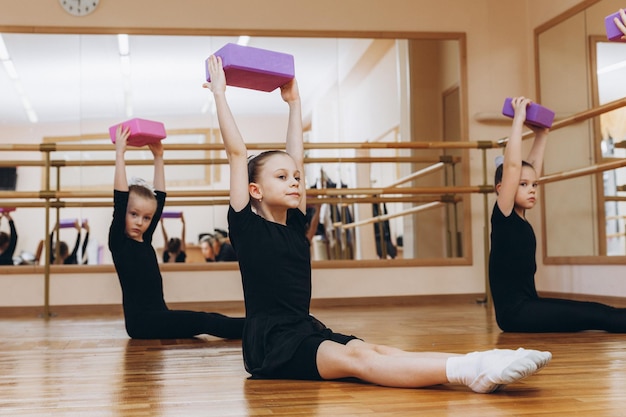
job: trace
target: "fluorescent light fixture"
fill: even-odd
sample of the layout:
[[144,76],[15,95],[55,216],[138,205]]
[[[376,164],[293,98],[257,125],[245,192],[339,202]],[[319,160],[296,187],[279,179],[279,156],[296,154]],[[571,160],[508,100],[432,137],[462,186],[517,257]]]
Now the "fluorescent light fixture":
[[37,123],[38,121],[38,117],[34,110],[32,109],[26,109],[26,113],[28,118],[31,123]]
[[12,80],[16,80],[19,78],[12,60],[8,59],[9,60],[5,60],[1,61],[8,75]]
[[10,59],[10,56],[6,47],[5,43],[1,34],[0,35],[0,60],[4,61]]
[[128,55],[125,55],[120,57],[121,69],[121,73],[126,77],[130,76],[131,71],[130,58]]
[[130,52],[129,41],[129,36],[126,34],[118,34],[118,44],[119,54],[122,56],[128,56]]
[[240,36],[238,39],[237,44],[243,46],[247,46],[249,42],[250,38],[249,36]]
[[597,74],[599,75],[618,70],[626,67],[626,61],[621,61],[614,64],[606,66],[597,70]]

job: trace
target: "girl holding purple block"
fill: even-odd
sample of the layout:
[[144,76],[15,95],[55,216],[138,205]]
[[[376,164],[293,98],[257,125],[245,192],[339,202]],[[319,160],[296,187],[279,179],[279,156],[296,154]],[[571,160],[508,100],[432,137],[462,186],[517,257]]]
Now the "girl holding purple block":
[[239,131],[226,99],[226,81],[221,59],[212,55],[207,62],[211,83],[204,85],[213,92],[219,125],[230,166],[230,205],[228,213],[229,235],[237,256],[241,272],[246,310],[246,321],[242,342],[245,369],[256,379],[284,379],[331,380],[351,377],[383,386],[414,388],[449,383],[466,385],[476,392],[485,393],[496,391],[503,386],[535,373],[550,361],[551,353],[533,350],[492,350],[464,355],[436,352],[409,352],[387,346],[370,344],[354,336],[335,333],[310,314],[311,282],[310,243],[306,236],[306,203],[303,162],[304,158],[300,98],[295,79],[281,87],[281,96],[289,108],[286,150],[273,150],[248,158],[246,145]]
[[110,227],[108,244],[122,289],[125,324],[127,333],[131,338],[148,339],[191,338],[202,333],[230,339],[241,339],[244,322],[244,318],[231,318],[218,313],[180,310],[170,310],[164,301],[163,282],[156,253],[151,243],[153,234],[158,224],[166,200],[164,171],[163,148],[161,140],[148,144],[154,158],[154,189],[143,180],[135,181],[129,186],[125,170],[125,154],[129,132],[128,128],[117,127],[116,132],[116,158],[114,180],[114,204],[113,219]]
[[526,210],[534,208],[537,199],[538,179],[541,172],[548,133],[548,129],[533,125],[526,124],[536,135],[527,159],[522,161],[522,131],[526,117],[526,111],[532,100],[522,97],[514,97],[511,102],[514,112],[512,131],[505,149],[503,161],[496,169],[495,180],[497,199],[491,218],[491,248],[489,260],[489,280],[498,325],[504,332],[571,332],[587,330],[600,330],[619,333],[626,333],[626,309],[619,309],[599,303],[539,297],[536,290],[534,276],[536,269],[536,238],[532,227],[525,217]]

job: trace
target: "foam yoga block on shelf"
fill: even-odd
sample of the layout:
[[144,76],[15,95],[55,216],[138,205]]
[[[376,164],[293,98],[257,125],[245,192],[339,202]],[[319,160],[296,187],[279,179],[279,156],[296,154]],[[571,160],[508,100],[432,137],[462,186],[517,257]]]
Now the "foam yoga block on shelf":
[[[554,120],[555,114],[553,111],[536,103],[531,103],[526,110],[526,122],[533,125],[543,127],[550,128]],[[509,117],[514,117],[514,110],[511,104],[513,98],[506,98],[502,110],[502,114]]]
[[160,122],[137,118],[134,118],[110,127],[109,132],[112,142],[115,143],[117,126],[121,125],[130,129],[130,134],[126,143],[130,146],[140,147],[164,139],[166,135],[164,124]]
[[[213,54],[221,58],[227,85],[269,92],[275,90],[293,79],[295,74],[293,55],[257,48],[228,43]],[[207,67],[206,78],[210,83],[210,74]]]
[[619,11],[617,12],[605,17],[605,26],[607,38],[610,41],[626,42],[626,41],[621,38],[625,35],[620,30],[615,23],[614,18],[621,20],[621,17]]

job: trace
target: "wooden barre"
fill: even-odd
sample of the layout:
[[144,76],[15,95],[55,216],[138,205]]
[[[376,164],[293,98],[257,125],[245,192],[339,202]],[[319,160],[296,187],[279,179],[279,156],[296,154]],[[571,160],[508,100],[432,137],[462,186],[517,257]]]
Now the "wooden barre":
[[[306,203],[311,205],[332,204],[363,204],[386,203],[419,203],[432,202],[433,196],[412,196],[410,197],[335,197],[317,198],[309,197]],[[50,208],[78,208],[82,207],[87,208],[112,207],[112,200],[92,201],[72,201],[56,200],[48,203],[40,200],[32,201],[0,200],[0,207],[35,208],[44,208],[48,204]],[[205,206],[228,205],[229,199],[222,199],[200,200],[179,200],[171,199],[166,202],[166,207],[189,206]],[[461,201],[461,197],[445,195],[441,197],[441,203],[457,203]]]
[[[308,197],[319,196],[337,196],[342,197],[360,195],[367,195],[372,196],[390,194],[397,194],[401,195],[408,194],[435,194],[439,195],[463,193],[486,193],[493,192],[493,187],[473,186],[445,186],[435,187],[377,188],[357,188],[349,189],[345,188],[339,189],[332,188],[320,189],[311,189],[307,190]],[[112,191],[58,191],[53,190],[49,191],[0,191],[0,199],[36,199],[40,198],[59,199],[71,199],[112,198]],[[167,191],[168,198],[197,197],[225,197],[229,196],[229,190],[187,190],[185,191]]]
[[396,187],[402,184],[413,180],[417,178],[443,168],[445,164],[442,162],[440,162],[415,172],[397,180],[397,181],[393,183],[388,186],[389,188]]
[[[419,142],[326,142],[304,143],[304,149],[332,150],[343,149],[474,149],[495,148],[499,147],[498,142],[486,141],[424,141]],[[105,144],[69,144],[48,143],[44,144],[0,144],[0,151],[22,151],[45,152],[92,151],[115,151],[114,145]],[[188,144],[164,144],[164,151],[188,151],[193,150],[216,151],[224,151],[224,146],[220,143]],[[246,143],[247,149],[252,151],[276,149],[284,149],[285,143]],[[147,147],[139,148],[129,147],[128,151],[146,151]]]
[[539,183],[543,184],[578,177],[592,174],[619,168],[626,166],[626,159],[619,160],[601,164],[597,164],[586,167],[544,176],[539,179]]
[[336,227],[341,227],[345,229],[355,228],[364,225],[376,223],[397,217],[403,216],[416,213],[422,211],[439,207],[445,204],[441,202],[431,202],[405,210],[395,213],[377,216],[361,221],[351,223],[343,224],[339,222],[332,224]]

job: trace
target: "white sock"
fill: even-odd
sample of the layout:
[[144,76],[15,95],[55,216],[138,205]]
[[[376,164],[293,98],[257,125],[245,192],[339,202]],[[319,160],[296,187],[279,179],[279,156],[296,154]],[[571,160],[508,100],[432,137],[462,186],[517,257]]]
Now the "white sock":
[[446,372],[449,382],[466,385],[476,392],[485,393],[496,391],[505,385],[522,379],[533,374],[548,364],[552,356],[550,352],[544,352],[520,348],[516,350],[497,349],[481,352],[474,352],[461,356],[449,358],[446,365]]

